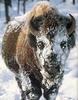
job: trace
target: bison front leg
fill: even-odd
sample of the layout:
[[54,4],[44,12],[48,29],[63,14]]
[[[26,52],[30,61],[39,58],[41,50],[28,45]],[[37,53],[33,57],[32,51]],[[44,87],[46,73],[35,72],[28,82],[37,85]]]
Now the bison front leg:
[[21,73],[18,75],[16,77],[17,82],[19,87],[21,91],[21,100],[39,100],[40,97],[42,93],[41,91],[41,87],[39,82],[36,78],[35,80],[35,76],[33,74],[31,75],[27,75],[27,74],[23,72],[24,73]]
[[47,100],[56,100],[56,97],[58,93],[58,88],[59,88],[57,84],[54,84],[53,87],[52,85],[50,89],[46,89],[45,87],[44,92],[44,96],[46,99]]
[[26,90],[25,92],[22,87],[22,83],[20,79],[21,78],[16,77],[16,80],[18,85],[20,89],[21,95],[21,100],[26,100],[26,92],[25,94]]
[[44,96],[46,99],[47,100],[56,100],[56,97],[58,93],[59,88],[62,83],[63,73],[65,72],[63,72],[59,75],[57,75],[59,76],[55,78],[54,84],[47,88],[47,86],[45,84],[43,88],[44,90]]
[[41,87],[41,83],[35,78],[34,74],[31,74],[29,77],[31,81],[31,92],[27,95],[28,99],[29,100],[39,100],[39,98],[40,98],[42,94]]

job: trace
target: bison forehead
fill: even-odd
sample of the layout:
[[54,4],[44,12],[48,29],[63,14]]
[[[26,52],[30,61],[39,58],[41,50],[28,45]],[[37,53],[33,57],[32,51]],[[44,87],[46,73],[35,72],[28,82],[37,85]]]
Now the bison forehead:
[[50,5],[50,3],[46,1],[42,1],[38,2],[33,8],[32,11],[34,11],[34,16],[37,17],[43,15],[49,11],[52,10],[53,13],[56,13],[57,11],[57,10],[54,6]]

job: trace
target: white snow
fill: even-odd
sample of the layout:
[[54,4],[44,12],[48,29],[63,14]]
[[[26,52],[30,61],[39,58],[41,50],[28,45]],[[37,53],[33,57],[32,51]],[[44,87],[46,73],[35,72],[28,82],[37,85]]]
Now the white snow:
[[[76,31],[76,45],[71,51],[66,64],[65,68],[65,72],[62,84],[59,90],[59,93],[56,100],[78,100],[78,94],[77,96],[78,88],[77,84],[78,82],[78,4],[77,0],[76,1],[76,5],[72,5],[71,1],[73,0],[69,0],[65,3],[62,3],[62,0],[50,0],[50,2],[54,4],[60,11],[61,12],[65,14],[69,14],[70,13],[75,17],[77,26]],[[14,77],[14,75],[6,66],[1,56],[1,49],[0,50],[0,100],[20,100],[20,91]],[[1,45],[3,33],[3,27],[5,26],[4,21],[5,23],[4,13],[3,4],[0,4],[0,9],[1,13],[0,18],[0,49],[1,47]],[[31,9],[33,5],[38,1],[36,0],[34,0],[32,3],[31,0],[28,0],[30,1],[26,3],[26,9],[27,11]],[[13,11],[12,15],[14,16],[18,15],[16,13],[17,8],[16,10],[16,4],[14,0],[13,2],[13,7],[12,11]],[[22,13],[22,11],[20,11],[20,16]],[[42,99],[39,100],[44,100],[42,96]],[[15,11],[15,15],[13,15],[14,13]]]

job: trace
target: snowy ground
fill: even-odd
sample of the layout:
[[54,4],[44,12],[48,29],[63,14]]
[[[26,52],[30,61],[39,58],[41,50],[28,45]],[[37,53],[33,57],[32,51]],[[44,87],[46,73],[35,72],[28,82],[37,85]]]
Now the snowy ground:
[[[60,88],[59,93],[56,100],[78,100],[77,91],[78,93],[78,85],[77,87],[78,79],[78,4],[77,2],[75,6],[74,7],[71,3],[71,0],[67,0],[69,1],[65,3],[60,2],[63,0],[51,0],[56,7],[61,11],[59,12],[63,12],[65,14],[71,13],[76,19],[77,24],[76,27],[77,25],[76,32],[76,45],[71,51],[68,59],[66,65],[65,69],[65,73],[62,85]],[[16,82],[14,78],[14,74],[8,69],[4,63],[4,62],[1,56],[1,50],[0,53],[0,100],[20,100],[20,94],[19,89]],[[1,4],[0,5],[0,47],[1,49],[1,45],[3,33],[3,27],[5,26],[4,21],[5,23],[4,11],[3,6],[5,5]],[[16,4],[15,0],[13,2],[13,6],[12,10],[11,15],[16,16],[17,14],[16,9],[17,11]],[[33,5],[35,4],[36,0],[34,2],[30,3],[30,0],[29,0],[28,4],[27,2],[26,10],[30,10]],[[20,16],[22,13],[23,12],[20,12]],[[44,98],[40,99],[43,100],[43,99]]]

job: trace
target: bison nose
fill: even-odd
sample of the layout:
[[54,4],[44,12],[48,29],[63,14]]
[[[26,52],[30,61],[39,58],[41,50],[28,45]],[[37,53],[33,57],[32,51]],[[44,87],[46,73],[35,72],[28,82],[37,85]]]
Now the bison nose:
[[54,61],[55,62],[57,58],[57,54],[53,53],[52,52],[48,58],[50,61]]

